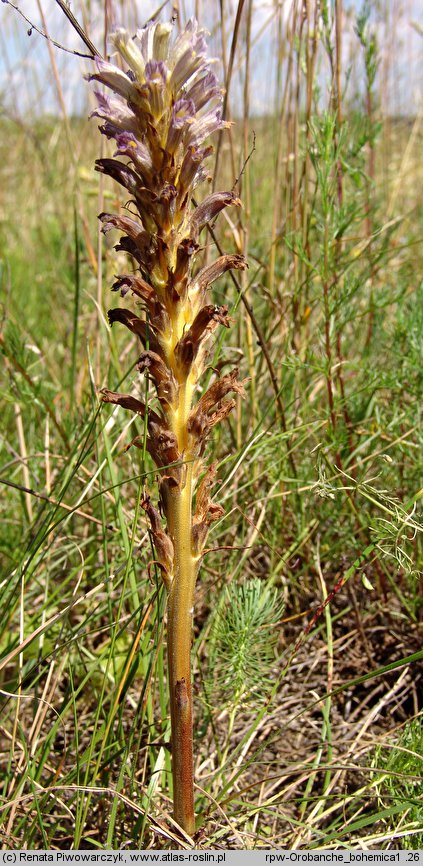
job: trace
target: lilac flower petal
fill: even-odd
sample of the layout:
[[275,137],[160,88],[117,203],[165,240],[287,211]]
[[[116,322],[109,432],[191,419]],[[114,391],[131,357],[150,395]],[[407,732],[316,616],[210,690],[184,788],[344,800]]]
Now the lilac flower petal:
[[170,24],[157,23],[154,27],[153,34],[153,57],[157,60],[167,61],[168,53],[169,44],[172,28]]
[[118,150],[117,152],[122,153],[127,156],[131,149],[135,151],[140,147],[140,143],[134,134],[130,132],[125,131],[120,134],[117,140]]
[[94,79],[102,82],[115,93],[96,93],[98,106],[94,114],[103,120],[102,132],[110,138],[115,138],[117,146],[113,159],[107,158],[97,161],[96,169],[111,177],[126,189],[140,219],[139,223],[126,217],[112,221],[110,217],[103,217],[104,229],[119,228],[125,233],[117,248],[129,252],[139,264],[142,275],[157,293],[163,308],[164,299],[185,297],[188,287],[190,260],[197,247],[198,235],[205,223],[227,205],[239,203],[232,193],[221,193],[210,196],[194,211],[190,211],[193,189],[208,177],[204,163],[213,148],[203,146],[204,139],[226,126],[221,113],[222,91],[207,58],[204,33],[192,19],[171,44],[171,25],[150,24],[138,33],[135,40],[121,29],[113,37],[114,44],[129,68],[125,73],[111,63],[99,61]]
[[192,30],[191,21],[188,21],[185,28],[177,37],[171,49],[170,56],[170,61],[173,66],[177,63],[181,56],[185,53],[188,48],[194,49],[194,39]]
[[140,44],[140,48],[144,59],[147,60],[151,57],[152,53],[153,39],[153,26],[155,29],[155,25],[148,25],[144,28],[137,30],[137,39]]
[[166,150],[173,154],[183,138],[187,126],[192,123],[195,113],[195,106],[193,101],[188,99],[181,99],[176,101],[172,110],[172,115],[168,133],[168,138],[166,144]]
[[214,73],[210,71],[200,78],[197,78],[186,94],[186,98],[191,100],[194,102],[197,112],[208,102],[218,97],[220,103],[222,100],[222,90]]
[[161,61],[149,60],[145,67],[145,77],[148,96],[148,109],[155,118],[160,118],[163,113],[165,108],[167,73],[166,65]]
[[146,173],[149,175],[153,168],[149,151],[145,144],[139,141],[137,137],[131,132],[125,131],[120,133],[116,136],[116,140],[118,147],[114,156],[120,155],[128,157],[134,164],[136,168],[144,174]]
[[173,107],[172,114],[172,124],[177,128],[181,128],[187,124],[195,115],[195,104],[191,99],[183,98],[176,101]]
[[138,81],[143,82],[144,76],[145,61],[143,56],[134,41],[124,29],[120,28],[112,35],[111,40],[121,56],[125,59],[129,66],[135,74]]
[[95,91],[95,95],[98,103],[97,109],[92,112],[91,116],[97,116],[103,119],[108,120],[115,124],[118,128],[130,130],[137,129],[137,124],[134,112],[130,109],[125,101],[118,97],[113,97],[108,94]]
[[207,138],[215,132],[221,129],[229,128],[230,124],[222,119],[220,110],[212,110],[212,111],[196,119],[191,126],[189,131],[188,138],[189,143],[196,146],[200,145]]
[[189,146],[182,163],[180,174],[180,184],[184,190],[188,190],[190,186],[194,183],[199,174],[203,174],[201,167],[202,162],[213,152],[213,147],[202,148],[191,146]]
[[145,66],[145,79],[147,83],[153,82],[158,82],[166,85],[167,75],[167,67],[163,61],[159,61],[152,59],[147,62]]
[[127,129],[127,123],[121,125],[110,121],[107,121],[98,128],[108,139],[116,138],[123,131]]
[[171,53],[174,66],[178,62],[182,55],[189,49],[199,55],[205,60],[207,57],[207,45],[204,36],[204,30],[198,28],[197,22],[191,18],[187,23],[184,30],[180,33],[175,42]]
[[187,83],[200,69],[205,68],[205,63],[203,58],[197,54],[189,47],[180,58],[177,62],[172,72],[170,79],[170,84],[175,94],[179,93],[183,85]]
[[134,99],[136,95],[136,90],[128,75],[121,70],[117,66],[102,59],[96,58],[97,73],[88,76],[89,80],[96,80],[107,86],[126,99]]

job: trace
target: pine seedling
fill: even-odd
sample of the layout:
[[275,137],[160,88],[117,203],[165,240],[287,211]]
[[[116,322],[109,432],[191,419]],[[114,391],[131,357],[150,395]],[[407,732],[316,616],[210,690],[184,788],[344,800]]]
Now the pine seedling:
[[[168,594],[168,676],[171,716],[174,818],[189,835],[194,832],[192,687],[191,683],[191,638],[195,583],[210,524],[224,514],[221,506],[213,503],[209,495],[217,474],[215,462],[205,469],[202,457],[212,428],[229,414],[235,403],[228,394],[244,394],[237,370],[215,379],[193,406],[194,396],[205,368],[207,341],[218,326],[229,327],[228,307],[205,303],[208,286],[230,269],[246,267],[243,256],[225,255],[193,274],[200,233],[227,205],[241,205],[234,192],[213,192],[196,205],[193,198],[195,188],[208,177],[204,163],[214,149],[204,144],[211,134],[228,126],[222,118],[222,91],[208,61],[204,33],[192,19],[174,40],[170,24],[151,23],[131,38],[125,30],[118,30],[111,39],[126,69],[96,58],[97,70],[90,78],[105,85],[113,94],[96,92],[98,106],[94,114],[102,119],[101,131],[118,145],[114,158],[98,159],[95,168],[121,184],[130,196],[125,215],[100,213],[103,233],[115,228],[124,234],[116,248],[130,253],[135,265],[134,272],[117,276],[113,289],[125,297],[135,298],[145,314],[140,316],[127,307],[109,310],[110,325],[118,321],[139,338],[143,348],[136,367],[141,374],[147,371],[157,390],[158,408],[150,408],[137,396],[102,389],[101,400],[127,408],[145,420],[147,435],[146,446],[159,471],[160,514],[147,496],[142,503],[150,522],[158,566]],[[132,444],[143,449],[145,437],[138,437]]]
[[272,680],[271,672],[275,656],[275,647],[279,637],[279,630],[274,627],[283,615],[284,605],[278,599],[278,590],[270,588],[257,577],[244,582],[240,585],[231,584],[225,589],[223,599],[214,619],[211,657],[210,664],[220,704],[233,706],[263,699],[264,685]]
[[241,709],[255,708],[265,701],[272,687],[276,645],[279,637],[278,623],[283,616],[284,604],[278,598],[278,591],[256,577],[239,584],[234,583],[226,586],[214,618],[210,644],[210,675],[214,697],[220,707],[228,706],[227,748],[221,759],[225,760],[237,715]]

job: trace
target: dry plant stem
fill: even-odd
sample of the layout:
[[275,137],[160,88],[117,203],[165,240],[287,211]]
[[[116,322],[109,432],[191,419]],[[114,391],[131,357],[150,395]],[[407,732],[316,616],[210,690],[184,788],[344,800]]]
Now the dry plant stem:
[[[335,403],[336,386],[338,386],[341,399],[341,406],[351,453],[353,448],[351,422],[347,407],[343,371],[342,336],[338,312],[333,313],[334,353],[336,357],[336,367],[332,365],[333,355],[332,351],[329,273],[329,227],[328,218],[326,214],[324,236],[324,272],[323,293],[325,328],[325,351],[327,364],[326,381],[330,420],[333,436],[335,437],[337,422]],[[341,79],[342,57],[341,25],[342,21],[342,0],[336,0],[334,9],[335,39],[335,51],[330,40],[326,38],[326,47],[332,75],[331,94],[331,104],[335,119],[333,127],[333,152],[337,153],[342,125],[342,100]],[[339,292],[340,275],[339,271],[342,248],[342,236],[337,236],[335,241],[333,278],[331,284],[336,292]],[[343,170],[340,158],[337,155],[334,167],[337,206],[341,210],[343,203]],[[339,448],[335,455],[335,462],[338,468],[342,470],[342,461]]]
[[[372,192],[375,182],[375,153],[374,144],[371,140],[369,146],[368,165],[367,169],[366,188],[367,201],[366,202],[366,219],[365,223],[368,242],[368,253],[370,265],[370,293],[369,304],[368,325],[365,346],[369,347],[373,335],[375,314],[374,303],[374,287],[375,275],[374,258],[372,255],[372,246],[373,228],[371,210],[371,200]],[[369,127],[370,130],[374,124],[373,113],[373,104],[371,87],[368,85],[366,97],[366,105]]]
[[[327,369],[326,374],[326,385],[327,389],[329,410],[332,431],[334,438],[336,431],[336,420],[333,389],[332,366],[332,356],[330,326],[329,284],[329,266],[328,262],[329,254],[329,232],[328,219],[326,215],[325,221],[324,234],[324,270],[323,291],[324,313],[325,349]],[[340,457],[337,453],[336,458],[337,465],[339,466]]]
[[[271,243],[269,255],[269,290],[272,298],[275,292],[275,273],[278,238],[280,231],[280,217],[281,205],[283,197],[282,172],[284,156],[284,148],[288,148],[285,138],[285,130],[288,106],[289,88],[292,73],[294,52],[293,48],[294,44],[296,20],[296,3],[292,7],[292,23],[287,32],[288,49],[285,54],[285,41],[281,39],[278,51],[278,64],[277,68],[278,94],[281,77],[282,61],[287,58],[287,68],[283,93],[278,112],[278,124],[274,187],[275,192],[273,201],[271,237]],[[278,95],[275,103],[278,107]]]
[[56,0],[56,2],[68,19],[73,27],[74,28],[93,56],[100,56],[100,53],[88,37],[86,33],[77,20],[66,3],[62,0]]
[[60,107],[63,118],[66,136],[67,138],[69,150],[69,154],[73,162],[75,163],[75,149],[64,96],[60,80],[60,76],[56,62],[55,56],[48,32],[46,19],[42,5],[40,0],[37,0],[37,5],[40,15],[45,33],[46,33],[49,56],[54,78]]
[[[28,456],[21,410],[19,403],[14,403],[14,411],[20,450],[20,457],[22,465],[22,471],[26,488],[30,488],[30,476],[28,466]],[[32,523],[33,516],[31,496],[27,491],[25,497],[26,509],[28,520]]]
[[[275,404],[283,432],[287,434],[287,427],[285,410],[281,399],[280,390],[277,379],[276,374],[266,341],[260,325],[252,307],[241,287],[240,283],[231,270],[230,277],[241,298],[241,301],[246,310],[257,337],[257,343],[262,351],[267,365],[275,397]],[[291,439],[287,435],[286,440],[289,461],[294,477],[297,478],[297,471],[292,451]],[[211,226],[209,225],[208,230],[218,250],[221,254],[222,250]]]
[[[298,26],[298,46],[296,52],[296,67],[295,78],[292,84],[292,111],[291,124],[292,143],[290,147],[290,152],[293,156],[292,165],[292,184],[290,213],[292,233],[297,234],[300,217],[299,212],[301,205],[300,199],[299,158],[299,116],[301,69],[301,59],[303,40],[304,16],[300,14]],[[300,283],[299,257],[294,253],[292,262],[293,270],[292,311],[293,332],[291,342],[293,350],[300,352],[302,339],[301,328],[301,295],[298,290]]]
[[[223,118],[230,120],[228,113],[229,94],[234,64],[236,48],[237,44],[242,16],[243,8],[245,0],[238,0],[238,2],[234,24],[230,52],[229,62],[227,70],[225,68],[225,91],[223,103]],[[213,183],[216,183],[221,152],[222,140],[222,135],[220,131],[216,149],[214,179]],[[220,0],[221,18],[222,45],[224,52],[226,47],[225,22],[224,16],[225,6],[223,0]],[[235,175],[234,164],[232,166],[233,175]]]
[[[250,112],[250,62],[252,27],[252,20],[253,4],[251,0],[248,4],[245,40],[245,61],[244,102],[243,131],[244,167],[243,171],[245,188],[244,200],[246,217],[244,226],[239,226],[243,232],[243,255],[248,259],[248,251],[251,214],[251,188],[250,167],[248,159],[250,128],[249,122]],[[246,333],[251,395],[252,422],[254,427],[258,416],[256,400],[256,375],[254,361],[254,352],[252,326],[251,319],[247,316],[246,325]],[[245,271],[241,276],[244,295],[247,289],[247,275]],[[240,396],[238,397],[238,416],[241,420]]]
[[313,103],[313,85],[315,73],[316,58],[318,45],[318,7],[315,3],[313,18],[309,0],[307,0],[306,7],[307,13],[306,50],[306,99],[305,122],[305,148],[302,173],[303,189],[302,198],[303,202],[302,213],[302,238],[303,246],[307,253],[308,262],[303,262],[304,273],[302,277],[305,286],[304,299],[305,336],[303,342],[306,349],[309,336],[309,319],[308,315],[309,303],[309,293],[312,276],[310,264],[312,256],[309,235],[310,221],[312,210],[312,204],[310,200],[310,125]]
[[[334,95],[336,116],[335,135],[335,147],[337,146],[343,122],[341,75],[342,65],[342,0],[335,0],[335,66],[336,90]],[[342,348],[342,334],[338,316],[336,316],[336,344],[337,362],[336,373],[341,399],[342,412],[347,433],[349,449],[352,455],[354,448],[352,429],[352,424],[348,409],[344,379],[344,360]],[[339,158],[336,165],[337,179],[337,194],[339,210],[343,207],[344,193],[344,183],[342,162]],[[336,239],[335,259],[338,267],[342,252],[342,236]],[[336,273],[334,278],[338,283],[338,277]]]

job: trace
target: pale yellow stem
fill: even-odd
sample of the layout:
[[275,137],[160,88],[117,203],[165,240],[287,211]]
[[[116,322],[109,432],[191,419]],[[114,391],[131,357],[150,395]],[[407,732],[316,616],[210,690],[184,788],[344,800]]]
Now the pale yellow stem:
[[[179,825],[191,836],[195,829],[193,763],[193,717],[192,694],[191,652],[194,593],[198,564],[192,553],[192,508],[193,486],[193,461],[189,452],[187,423],[192,401],[193,383],[189,375],[186,381],[180,382],[177,408],[168,413],[170,425],[177,438],[179,451],[183,455],[186,467],[186,476],[182,488],[169,494],[166,517],[174,548],[174,561],[173,578],[168,595],[168,664],[172,741],[172,765],[174,816]],[[183,328],[183,315],[181,310],[174,324],[175,337],[180,338]],[[168,364],[177,372],[174,364]]]
[[170,532],[174,542],[174,576],[168,598],[168,657],[172,739],[174,818],[190,836],[195,830],[193,783],[193,723],[191,669],[191,650],[194,592],[197,573],[197,563],[192,555],[191,544],[192,518],[191,514],[192,502],[192,466],[188,466],[185,486],[183,490],[174,495],[169,509],[168,520]]

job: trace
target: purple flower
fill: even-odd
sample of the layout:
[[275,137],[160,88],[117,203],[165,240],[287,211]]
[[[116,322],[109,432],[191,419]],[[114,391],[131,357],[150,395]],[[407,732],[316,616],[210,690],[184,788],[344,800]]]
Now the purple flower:
[[194,20],[190,20],[183,31],[172,40],[172,28],[169,24],[153,23],[138,31],[134,38],[121,28],[112,37],[112,42],[128,70],[124,71],[112,63],[98,60],[93,80],[103,83],[109,92],[96,94],[98,106],[93,113],[104,121],[101,130],[107,137],[116,139],[115,157],[97,160],[96,168],[111,177],[129,192],[131,208],[135,205],[142,228],[136,233],[131,220],[114,223],[127,235],[120,239],[118,248],[130,252],[140,268],[143,278],[150,283],[164,309],[186,297],[192,258],[197,250],[198,236],[202,226],[228,205],[239,203],[231,193],[217,193],[193,211],[191,201],[195,188],[208,177],[205,161],[213,149],[203,144],[211,135],[227,126],[221,115],[222,92],[207,55],[204,33]]
[[115,137],[125,131],[135,133],[139,133],[139,127],[136,116],[127,103],[118,97],[111,96],[105,93],[95,91],[95,95],[99,106],[92,112],[91,116],[96,116],[107,121],[100,130],[109,138]]
[[[190,170],[185,160],[190,146],[198,147],[210,135],[225,126],[221,116],[222,92],[207,56],[204,33],[192,19],[172,43],[172,25],[157,23],[148,25],[133,38],[121,28],[112,37],[113,44],[129,69],[125,72],[111,62],[96,60],[97,72],[89,77],[100,82],[113,91],[115,95],[97,94],[98,107],[94,113],[105,121],[101,129],[107,137],[115,137],[118,145],[117,155],[129,158],[143,175],[153,167],[159,186],[164,181],[174,184],[178,191],[178,200],[182,201],[206,175],[202,162],[210,152],[197,150],[194,159],[188,159]],[[122,140],[121,133],[131,133],[139,144],[132,139]],[[189,180],[189,187],[179,188]]]
[[119,68],[111,63],[99,58],[96,58],[97,73],[87,76],[88,80],[97,80],[113,90],[125,99],[129,100],[134,99],[136,92],[130,77]]
[[188,139],[188,143],[198,147],[207,138],[215,132],[221,129],[229,128],[230,124],[222,119],[221,111],[220,108],[216,110],[214,109],[203,116],[197,117],[190,128]]
[[199,78],[197,77],[194,83],[186,93],[186,97],[194,102],[196,110],[199,111],[202,107],[213,99],[217,99],[221,103],[222,92],[217,79],[213,72],[209,71],[203,76]]
[[143,178],[146,184],[151,177],[152,167],[151,157],[148,148],[131,132],[124,131],[116,135],[116,142],[118,146],[114,156],[126,156],[132,161],[137,170]]
[[195,106],[193,101],[188,99],[179,99],[173,106],[166,145],[166,149],[169,153],[173,154],[182,141],[189,126],[192,123],[195,116]]
[[159,120],[165,109],[166,103],[166,94],[165,90],[167,81],[167,71],[166,66],[163,61],[149,60],[145,67],[145,78],[148,91],[148,97],[149,107],[153,116]]

